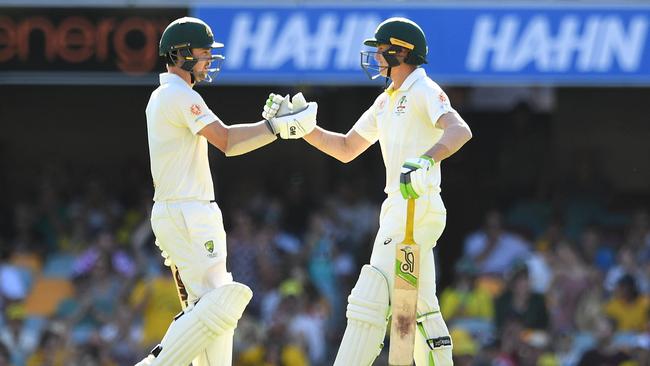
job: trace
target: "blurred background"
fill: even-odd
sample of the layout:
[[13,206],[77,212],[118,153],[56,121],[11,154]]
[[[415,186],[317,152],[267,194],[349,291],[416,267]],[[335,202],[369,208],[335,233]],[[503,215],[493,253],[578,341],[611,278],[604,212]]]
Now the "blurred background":
[[[170,20],[187,15],[199,16],[211,25],[217,40],[225,43],[226,62],[214,83],[196,87],[213,111],[228,124],[257,121],[269,91],[284,94],[300,91],[319,104],[319,125],[345,133],[382,90],[383,81],[369,81],[359,66],[361,43],[383,18],[405,15],[423,26],[429,45],[428,75],[442,86],[475,135],[458,154],[443,163],[442,195],[448,210],[447,227],[436,248],[438,296],[454,341],[456,365],[650,365],[650,119],[650,5],[643,1],[334,1],[310,1],[24,0],[0,0],[0,365],[134,365],[161,337],[180,307],[169,270],[163,266],[148,221],[152,195],[144,109],[163,66],[157,56],[158,37]],[[245,156],[226,158],[216,149],[210,149],[211,168],[228,235],[229,267],[237,280],[251,286],[255,295],[236,331],[235,356],[237,366],[271,366],[331,365],[345,326],[345,301],[362,265],[368,262],[383,197],[384,167],[377,145],[346,166],[320,153],[303,141],[280,141]],[[388,364],[383,353],[375,365]]]

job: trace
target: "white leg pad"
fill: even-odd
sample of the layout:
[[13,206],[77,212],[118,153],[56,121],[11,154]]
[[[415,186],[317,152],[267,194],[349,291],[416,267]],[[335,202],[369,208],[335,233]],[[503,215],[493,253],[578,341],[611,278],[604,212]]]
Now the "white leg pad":
[[171,325],[161,343],[162,349],[153,362],[152,366],[186,366],[207,347],[213,343],[220,335],[234,330],[252,296],[252,291],[245,285],[234,282],[222,286],[207,293],[200,300],[192,309],[175,320]]
[[192,362],[192,366],[232,366],[233,364],[232,360],[234,331],[231,330],[216,337],[212,343],[208,345],[204,351],[199,354]]
[[346,329],[335,361],[334,366],[346,366],[355,365],[364,366],[371,365],[379,354],[383,345],[383,340],[385,336],[389,306],[389,288],[385,276],[377,269],[369,265],[363,265],[359,278],[349,297],[346,315],[348,320]]
[[440,311],[433,311],[418,316],[417,323],[418,333],[416,337],[414,353],[415,363],[418,366],[453,366],[452,353],[452,341],[447,327]]
[[150,366],[153,362],[155,359],[153,355],[149,355],[141,361],[136,364],[135,366]]

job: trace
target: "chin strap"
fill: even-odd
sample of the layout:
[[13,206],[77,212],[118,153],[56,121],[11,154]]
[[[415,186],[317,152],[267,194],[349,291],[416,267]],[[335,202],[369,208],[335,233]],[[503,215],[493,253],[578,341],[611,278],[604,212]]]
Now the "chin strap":
[[389,66],[387,69],[387,75],[385,79],[385,85],[384,89],[387,89],[389,85],[389,80],[391,75],[391,71],[392,67]]

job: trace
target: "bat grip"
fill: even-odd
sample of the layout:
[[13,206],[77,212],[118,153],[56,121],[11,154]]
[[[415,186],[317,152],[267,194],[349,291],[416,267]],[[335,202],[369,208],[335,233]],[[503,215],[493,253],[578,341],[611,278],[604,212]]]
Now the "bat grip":
[[415,199],[411,198],[407,200],[406,228],[405,237],[404,242],[409,243],[414,243],[413,233],[414,231],[414,219],[415,203]]

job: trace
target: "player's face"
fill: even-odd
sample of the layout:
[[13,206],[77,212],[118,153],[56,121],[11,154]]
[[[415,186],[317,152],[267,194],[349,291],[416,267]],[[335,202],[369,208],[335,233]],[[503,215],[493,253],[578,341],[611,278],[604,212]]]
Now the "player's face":
[[382,54],[383,52],[387,50],[390,46],[385,44],[380,44],[377,48],[377,53],[374,54],[375,61],[376,61],[381,68],[380,70],[380,74],[385,77],[387,76],[387,68],[388,64]]
[[211,48],[196,48],[191,50],[194,57],[199,60],[194,67],[193,70],[194,75],[198,82],[205,80],[208,76],[209,68],[211,64]]

